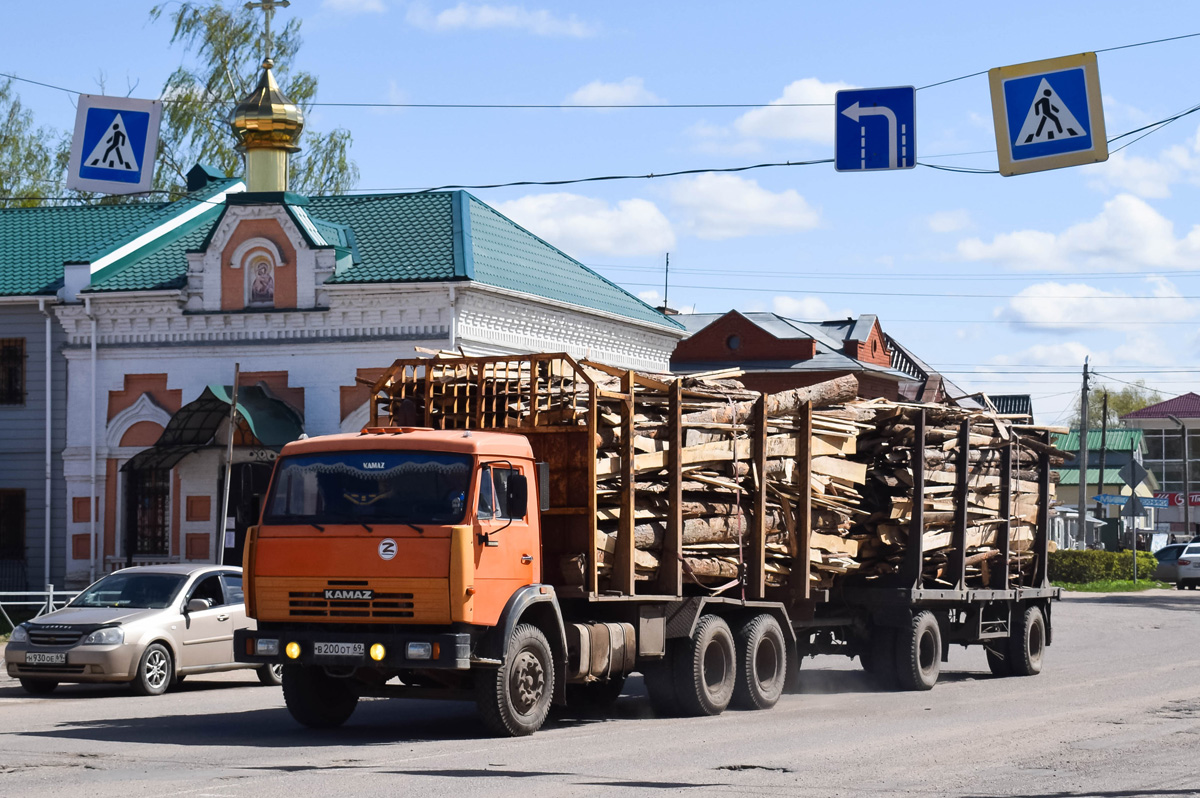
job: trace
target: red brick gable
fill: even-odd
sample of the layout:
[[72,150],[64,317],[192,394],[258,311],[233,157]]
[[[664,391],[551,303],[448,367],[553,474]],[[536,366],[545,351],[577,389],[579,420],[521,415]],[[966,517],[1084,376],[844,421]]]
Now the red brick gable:
[[887,345],[877,320],[875,321],[866,342],[848,341],[844,343],[844,353],[858,361],[886,367],[891,367],[891,353]]
[[755,324],[737,311],[731,311],[690,337],[678,343],[671,357],[671,363],[724,362],[733,360],[743,362],[778,360],[807,360],[815,356],[815,342],[810,338],[780,339]]

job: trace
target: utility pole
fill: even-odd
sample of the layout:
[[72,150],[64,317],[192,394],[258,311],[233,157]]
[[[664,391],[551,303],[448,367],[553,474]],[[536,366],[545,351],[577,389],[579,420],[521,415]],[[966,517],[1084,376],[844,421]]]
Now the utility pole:
[[1184,532],[1190,541],[1192,534],[1192,530],[1190,518],[1190,463],[1187,428],[1182,421],[1175,416],[1168,414],[1168,418],[1178,425],[1180,429],[1183,464],[1183,514]]
[[[1103,495],[1105,487],[1104,478],[1106,466],[1108,395],[1106,390],[1103,394],[1103,409],[1101,422],[1101,433],[1098,471],[1098,495]],[[1096,516],[1107,520],[1108,514],[1104,509],[1105,505],[1097,501]]]
[[669,252],[667,252],[665,259],[664,289],[663,300],[663,307],[664,311],[669,309],[668,297],[669,293]]
[[228,528],[227,519],[230,495],[232,474],[234,441],[237,430],[237,423],[238,411],[237,407],[238,385],[240,378],[240,363],[235,363],[234,381],[232,386],[228,430],[228,439],[224,478],[224,484],[221,513],[219,520],[217,548],[219,565],[224,565],[226,538]]
[[1081,404],[1078,465],[1080,469],[1078,507],[1078,521],[1077,538],[1082,539],[1085,547],[1089,544],[1086,521],[1087,502],[1086,498],[1088,450],[1087,434],[1089,422],[1088,417],[1089,386],[1088,359],[1085,358],[1082,377]]

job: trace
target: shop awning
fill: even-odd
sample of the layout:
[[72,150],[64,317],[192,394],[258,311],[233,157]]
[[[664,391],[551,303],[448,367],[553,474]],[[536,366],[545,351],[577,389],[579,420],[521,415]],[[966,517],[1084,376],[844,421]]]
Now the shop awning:
[[[174,414],[156,443],[133,457],[121,469],[125,471],[152,468],[168,470],[194,451],[221,446],[214,440],[222,422],[229,417],[232,387],[220,385],[209,385],[196,400],[186,405]],[[277,451],[285,444],[300,437],[303,432],[303,424],[296,412],[284,402],[269,396],[263,388],[257,386],[239,387],[237,409],[260,446]]]

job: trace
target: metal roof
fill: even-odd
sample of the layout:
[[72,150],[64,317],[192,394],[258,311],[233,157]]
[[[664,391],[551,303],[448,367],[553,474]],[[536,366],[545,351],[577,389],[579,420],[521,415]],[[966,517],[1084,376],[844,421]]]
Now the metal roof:
[[1166,419],[1170,414],[1180,418],[1200,418],[1200,395],[1190,392],[1141,409],[1122,416],[1123,419]]
[[[1105,449],[1109,451],[1134,451],[1140,448],[1145,433],[1139,429],[1117,428],[1107,429],[1105,444]],[[1075,452],[1079,451],[1079,430],[1072,430],[1067,435],[1057,434],[1053,436],[1055,446],[1064,451]],[[1089,452],[1098,452],[1101,447],[1102,430],[1097,429],[1089,429],[1087,439]]]
[[999,395],[987,394],[988,398],[996,409],[998,413],[1006,415],[1020,414],[1033,417],[1032,400],[1030,394],[1015,394]]

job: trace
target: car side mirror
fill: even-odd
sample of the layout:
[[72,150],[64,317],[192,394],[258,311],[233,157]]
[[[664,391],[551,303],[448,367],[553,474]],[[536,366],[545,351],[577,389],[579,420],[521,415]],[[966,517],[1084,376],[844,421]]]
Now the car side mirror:
[[528,480],[523,474],[511,474],[507,482],[506,496],[507,500],[507,513],[510,518],[522,518],[527,514],[528,494]]
[[186,610],[188,613],[195,612],[202,612],[212,607],[211,603],[209,599],[201,598],[194,598],[189,600],[186,606]]

